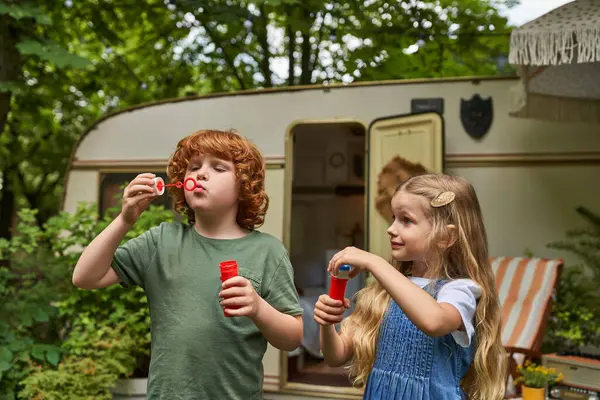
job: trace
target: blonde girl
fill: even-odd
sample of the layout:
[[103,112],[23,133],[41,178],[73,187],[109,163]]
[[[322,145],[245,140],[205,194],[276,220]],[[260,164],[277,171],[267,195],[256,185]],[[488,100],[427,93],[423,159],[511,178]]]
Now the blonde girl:
[[350,371],[356,386],[365,386],[364,399],[430,399],[435,400],[460,399],[494,400],[503,398],[506,356],[500,340],[501,314],[492,271],[488,257],[486,234],[479,203],[473,187],[462,178],[439,174],[426,174],[410,178],[398,188],[391,202],[394,220],[388,231],[395,267],[376,255],[351,247],[342,250],[331,259],[328,269],[334,274],[342,263],[353,265],[352,276],[367,270],[375,280],[357,294],[355,313],[343,320],[339,334],[335,328],[349,302],[346,298],[343,303],[322,294],[315,307],[314,318],[321,326],[321,348],[326,361],[330,366],[341,366],[351,360]]

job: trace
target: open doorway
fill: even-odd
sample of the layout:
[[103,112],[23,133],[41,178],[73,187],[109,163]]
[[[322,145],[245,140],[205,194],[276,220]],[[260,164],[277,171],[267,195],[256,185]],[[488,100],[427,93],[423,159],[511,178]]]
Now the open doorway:
[[[361,123],[336,121],[329,123],[301,123],[294,126],[290,132],[292,165],[290,226],[289,238],[290,256],[294,270],[294,278],[304,312],[304,336],[302,346],[287,356],[287,382],[294,383],[346,387],[352,386],[345,368],[332,368],[326,365],[320,353],[319,327],[313,318],[314,305],[321,294],[328,293],[330,280],[327,271],[328,262],[336,252],[348,246],[364,248],[366,231],[365,219],[365,170],[366,128]],[[351,298],[364,284],[364,277],[360,276],[348,282],[346,297]],[[352,307],[345,315],[351,313]]]

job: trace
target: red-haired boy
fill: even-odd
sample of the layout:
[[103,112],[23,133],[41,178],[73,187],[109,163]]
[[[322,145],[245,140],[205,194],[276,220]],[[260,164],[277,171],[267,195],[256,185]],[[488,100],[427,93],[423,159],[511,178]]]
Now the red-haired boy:
[[[148,297],[152,323],[152,350],[147,399],[151,400],[166,399],[262,399],[263,358],[268,342],[279,349],[291,351],[300,345],[303,331],[299,301],[294,285],[292,268],[285,248],[279,240],[255,229],[263,224],[268,205],[268,197],[264,189],[265,163],[258,149],[244,137],[234,132],[202,130],[181,140],[169,162],[167,173],[171,182],[183,182],[191,176],[198,182],[198,190],[170,187],[177,211],[187,216],[188,223],[163,223],[119,247],[119,243],[157,194],[154,188],[154,174],[141,174],[131,181],[124,191],[122,211],[116,219],[88,245],[78,261],[73,274],[73,284],[84,289],[102,288],[119,282],[125,287],[140,285]],[[219,262],[233,259],[237,260],[239,276],[226,280],[222,285],[219,277]]]

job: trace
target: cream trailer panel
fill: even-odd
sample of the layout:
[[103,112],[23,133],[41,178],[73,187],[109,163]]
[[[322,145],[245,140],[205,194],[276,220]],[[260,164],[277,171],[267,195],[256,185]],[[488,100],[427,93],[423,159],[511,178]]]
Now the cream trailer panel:
[[[431,98],[443,99],[443,113],[446,129],[446,151],[447,155],[460,154],[585,151],[600,151],[600,143],[587,140],[591,127],[586,125],[560,124],[509,118],[507,105],[509,88],[516,83],[515,79],[497,78],[476,80],[464,79],[390,82],[326,87],[297,88],[244,92],[177,99],[172,102],[157,103],[129,109],[102,119],[84,136],[73,157],[79,163],[125,160],[166,160],[174,149],[178,140],[199,129],[207,128],[226,129],[235,128],[256,143],[267,158],[283,158],[285,133],[291,122],[306,119],[319,119],[352,118],[359,120],[366,126],[372,121],[383,116],[411,113],[411,99]],[[493,105],[493,119],[491,127],[484,140],[474,140],[466,134],[460,120],[461,99],[471,99],[475,93],[484,98],[491,98]]]

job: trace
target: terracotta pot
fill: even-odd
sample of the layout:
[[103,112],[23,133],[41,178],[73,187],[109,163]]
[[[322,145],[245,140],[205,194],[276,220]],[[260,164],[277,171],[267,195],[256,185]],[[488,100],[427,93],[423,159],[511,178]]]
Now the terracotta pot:
[[545,400],[545,392],[544,388],[532,388],[524,386],[522,388],[522,399],[525,400]]

